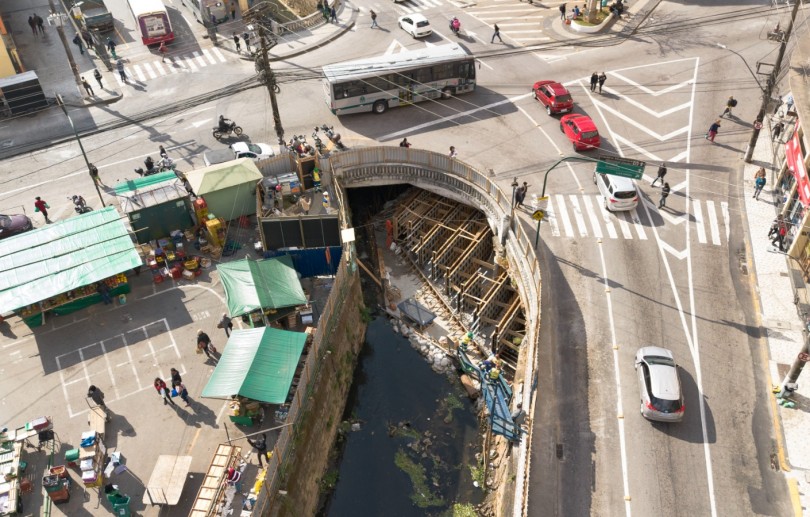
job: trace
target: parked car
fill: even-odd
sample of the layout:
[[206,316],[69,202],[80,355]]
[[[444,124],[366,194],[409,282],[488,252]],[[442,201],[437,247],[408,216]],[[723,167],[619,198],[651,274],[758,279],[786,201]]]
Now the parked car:
[[635,359],[635,367],[638,379],[640,395],[640,412],[646,419],[665,422],[679,422],[684,418],[685,406],[678,371],[678,367],[670,350],[655,346],[641,347],[637,352]]
[[633,210],[637,206],[639,197],[635,181],[629,178],[618,176],[598,173],[594,172],[593,180],[604,200],[604,205],[607,210],[612,211],[624,211]]
[[237,142],[230,145],[227,149],[206,151],[203,155],[203,159],[206,166],[212,165],[242,158],[249,158],[256,161],[272,157],[275,153],[270,145],[261,143],[255,143]]
[[561,117],[560,122],[561,129],[572,143],[575,151],[585,150],[598,148],[601,142],[598,130],[590,117],[581,114],[571,113]]
[[413,37],[416,38],[428,36],[433,33],[429,22],[425,16],[420,14],[409,14],[400,17],[398,20],[399,27],[409,34]]
[[536,82],[532,88],[535,98],[546,107],[546,111],[550,115],[561,113],[571,112],[573,108],[574,103],[570,93],[563,85],[555,81],[547,80]]
[[34,228],[30,218],[24,215],[19,214],[17,215],[0,215],[0,239],[2,239],[28,231]]

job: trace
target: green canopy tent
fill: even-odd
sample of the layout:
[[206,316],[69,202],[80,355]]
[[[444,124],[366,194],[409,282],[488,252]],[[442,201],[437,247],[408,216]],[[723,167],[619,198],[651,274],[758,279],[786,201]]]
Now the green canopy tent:
[[204,168],[192,170],[186,175],[195,193],[204,198],[209,210],[209,214],[230,221],[244,215],[256,214],[256,185],[264,178],[252,160],[244,158],[214,165]]
[[281,404],[285,403],[297,366],[307,338],[305,333],[293,332],[267,327],[252,329],[234,330],[229,339],[221,357],[202,393],[203,398],[229,398],[235,394],[257,401],[274,404]]
[[279,309],[306,304],[307,300],[289,255],[256,261],[247,259],[218,265],[217,269],[224,286],[228,310],[232,318],[260,309]]

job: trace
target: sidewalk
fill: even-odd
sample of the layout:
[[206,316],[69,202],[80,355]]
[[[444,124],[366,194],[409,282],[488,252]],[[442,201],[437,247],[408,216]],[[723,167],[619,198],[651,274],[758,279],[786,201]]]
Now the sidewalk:
[[342,1],[337,14],[338,23],[326,23],[313,28],[292,33],[288,33],[278,36],[278,43],[270,51],[270,61],[281,61],[316,50],[336,39],[353,29],[359,14],[359,8],[350,6],[350,2]]
[[[591,38],[595,35],[608,33],[628,36],[646,19],[650,12],[657,7],[661,0],[625,0],[625,9],[621,18],[615,21],[612,17],[607,19],[598,27],[593,27],[596,30],[579,32],[572,29],[570,25],[566,26],[559,15],[555,16],[550,26],[558,36],[575,41],[579,39]],[[570,17],[570,7],[566,15]],[[574,3],[569,4],[572,8]],[[609,9],[605,6],[604,10]]]
[[[791,276],[802,284],[801,273],[793,270],[795,262],[772,246],[767,235],[773,220],[776,216],[779,201],[774,190],[776,172],[772,163],[777,143],[772,140],[769,125],[766,121],[753,154],[753,163],[745,165],[743,194],[751,248],[747,251],[753,262],[757,293],[760,305],[761,325],[765,331],[769,351],[770,385],[780,386],[797,354],[801,349],[803,340],[802,323],[797,313]],[[778,444],[781,466],[788,480],[795,509],[799,501],[804,508],[810,508],[810,444],[806,438],[810,425],[810,408],[805,397],[797,393],[793,397],[797,407],[790,409],[777,405],[775,394],[770,397],[772,408],[776,413],[774,420],[778,440],[785,441]],[[758,201],[752,198],[755,171],[762,165],[768,170],[767,184]],[[801,381],[808,382],[806,371]],[[798,507],[796,515],[802,515],[802,509]]]

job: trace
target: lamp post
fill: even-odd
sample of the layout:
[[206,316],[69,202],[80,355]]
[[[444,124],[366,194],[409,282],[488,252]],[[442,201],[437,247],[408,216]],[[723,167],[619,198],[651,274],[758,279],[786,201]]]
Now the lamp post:
[[514,177],[513,181],[510,186],[512,187],[512,196],[511,207],[514,208],[516,195],[516,190],[519,185],[517,178],[518,177]]
[[55,27],[66,52],[68,61],[78,88],[78,91],[82,92],[82,85],[78,69],[64,32],[64,24],[67,16],[63,13],[57,13],[53,0],[49,0],[50,10],[51,11],[47,18],[50,25]]
[[90,163],[75,127],[63,101],[61,95],[57,94],[57,102],[62,109],[68,120],[78,143],[90,175],[98,195],[101,201],[102,206],[106,207],[99,188],[97,179],[98,177],[98,169],[91,163]]

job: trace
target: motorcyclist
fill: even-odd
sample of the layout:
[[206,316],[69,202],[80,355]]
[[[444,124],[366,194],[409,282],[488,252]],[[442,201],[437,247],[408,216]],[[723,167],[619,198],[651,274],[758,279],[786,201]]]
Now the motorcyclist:
[[173,170],[175,166],[175,165],[173,161],[168,155],[164,155],[162,159],[158,162],[159,167],[163,170]]
[[453,31],[453,32],[458,33],[460,29],[460,22],[458,18],[457,17],[453,17],[451,21],[451,27]]
[[219,118],[219,124],[218,122],[219,131],[223,132],[227,132],[231,130],[233,123],[230,119],[226,119],[223,115],[220,115]]
[[86,202],[82,196],[80,195],[73,195],[72,197],[72,201],[76,207],[80,209],[84,209],[86,206]]
[[144,161],[145,166],[147,171],[151,171],[154,167],[154,162],[150,155]]

